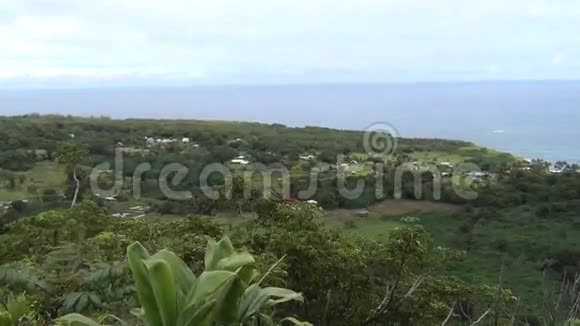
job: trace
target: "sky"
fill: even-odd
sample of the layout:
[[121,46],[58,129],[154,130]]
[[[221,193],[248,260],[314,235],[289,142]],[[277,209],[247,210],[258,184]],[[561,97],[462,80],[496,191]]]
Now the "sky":
[[393,82],[580,79],[580,0],[258,0],[0,0],[0,88],[35,87],[120,86],[214,84],[317,83],[322,82]]

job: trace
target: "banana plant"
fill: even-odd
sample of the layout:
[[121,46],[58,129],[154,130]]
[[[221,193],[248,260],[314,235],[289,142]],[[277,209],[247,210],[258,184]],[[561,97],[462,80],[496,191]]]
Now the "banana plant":
[[[225,237],[218,242],[210,240],[207,247],[205,257],[205,270],[197,277],[186,264],[171,251],[162,250],[151,256],[139,242],[134,243],[128,247],[128,262],[133,275],[138,301],[141,306],[139,316],[145,326],[180,326],[251,325],[259,323],[263,325],[274,325],[271,316],[265,314],[264,310],[288,301],[303,301],[302,295],[289,289],[270,287],[262,288],[261,285],[266,277],[280,261],[270,268],[268,272],[260,278],[255,266],[255,261],[252,255],[245,251],[235,250],[229,238]],[[102,324],[86,319],[79,315],[68,315],[58,320],[63,325],[93,326]],[[287,318],[282,321],[298,325],[311,325],[300,322],[293,318]]]
[[20,322],[28,316],[30,312],[30,304],[24,295],[14,296],[13,294],[9,294],[6,305],[0,304],[0,326],[16,326],[20,324]]

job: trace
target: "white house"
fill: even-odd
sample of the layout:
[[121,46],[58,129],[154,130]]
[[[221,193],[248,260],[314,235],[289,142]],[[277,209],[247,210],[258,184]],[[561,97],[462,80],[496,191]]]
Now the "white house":
[[309,160],[314,160],[315,158],[315,156],[313,155],[301,155],[298,157],[302,160],[311,161]]
[[246,165],[250,164],[248,163],[250,162],[244,159],[239,159],[235,158],[237,159],[232,159],[231,162],[233,164]]
[[468,172],[467,175],[475,180],[482,180],[490,175],[489,174],[488,172],[483,172],[471,171],[473,172]]
[[189,143],[190,141],[191,140],[187,137],[183,137],[181,142],[184,143]]

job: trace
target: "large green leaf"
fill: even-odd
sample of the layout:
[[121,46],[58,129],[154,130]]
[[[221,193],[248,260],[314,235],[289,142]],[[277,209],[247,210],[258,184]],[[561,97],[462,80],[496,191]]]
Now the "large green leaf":
[[[166,261],[169,265],[174,275],[180,300],[184,300],[187,295],[193,286],[196,279],[195,275],[187,265],[176,255],[172,252],[167,250],[162,250],[151,257],[154,259],[160,259]],[[180,304],[184,304],[181,301]]]
[[272,287],[266,288],[260,288],[257,284],[253,284],[245,291],[240,307],[242,322],[256,315],[265,307],[270,306],[289,301],[303,301],[303,297],[301,294],[288,289]]
[[143,308],[144,312],[144,322],[146,326],[156,326],[163,325],[161,316],[155,299],[155,295],[149,278],[149,272],[143,261],[150,258],[150,256],[146,249],[139,243],[135,242],[127,248],[129,266],[132,272],[139,302]]
[[219,261],[234,254],[235,250],[231,242],[228,237],[224,237],[223,239],[218,242],[212,239],[209,240],[205,255],[205,270],[210,271],[218,269],[217,265]]
[[29,309],[29,303],[24,295],[20,295],[16,298],[14,295],[10,294],[7,301],[6,305],[6,309],[10,314],[14,321],[18,321],[28,313]]
[[284,318],[281,322],[282,324],[286,322],[288,322],[294,325],[295,326],[312,326],[312,324],[307,322],[304,322],[300,321],[293,317],[286,317],[288,318]]
[[5,312],[0,312],[0,326],[13,326],[13,321],[12,317],[9,312],[3,311]]
[[225,285],[236,277],[235,273],[228,271],[206,271],[201,274],[196,281],[187,298],[187,306],[199,306],[213,297],[215,293],[222,289]]
[[240,303],[240,320],[244,321],[250,318],[260,311],[263,306],[268,302],[269,298],[259,295],[261,294],[261,290],[257,284],[251,284],[246,290],[244,294]]
[[246,286],[240,279],[236,277],[223,288],[218,297],[214,314],[214,320],[219,324],[227,325],[240,324],[240,303],[245,290]]
[[[206,270],[197,278],[185,263],[175,254],[164,249],[151,257],[143,246],[137,242],[128,247],[128,259],[135,283],[138,300],[142,307],[137,315],[142,319],[146,326],[201,326],[224,325],[240,325],[248,322],[253,323],[258,322],[264,325],[274,325],[271,316],[261,313],[261,309],[292,300],[303,301],[302,295],[291,290],[280,288],[260,288],[260,284],[282,260],[278,261],[257,283],[250,284],[256,280],[257,273],[253,256],[245,251],[236,251],[227,237],[218,242],[209,241],[205,259]],[[93,326],[101,324],[80,315],[73,314],[64,317],[58,321],[64,322],[69,321],[70,325]],[[71,306],[83,296],[75,294],[69,298]],[[295,323],[292,318],[284,321]],[[296,325],[310,325],[301,323],[296,321]]]
[[102,326],[97,322],[93,320],[82,315],[78,314],[74,313],[76,314],[70,314],[65,316],[58,319],[57,320],[58,325],[79,326]]
[[229,256],[222,258],[217,264],[217,270],[223,270],[236,271],[242,267],[255,264],[255,260],[252,255],[245,251],[239,251],[233,253]]
[[304,299],[301,293],[298,293],[289,289],[283,288],[272,287],[269,287],[261,289],[261,294],[269,297],[270,299],[269,304],[272,305],[278,304],[290,301],[296,301],[303,302]]
[[203,305],[195,310],[191,310],[190,313],[185,312],[181,315],[181,319],[179,325],[188,326],[209,326],[211,322],[210,317],[216,303],[215,299],[207,302]]
[[177,294],[176,281],[170,266],[166,261],[158,259],[149,259],[144,261],[149,271],[149,277],[158,309],[162,320],[164,326],[172,326],[176,325],[178,314]]
[[98,322],[79,314],[73,313],[60,318],[55,321],[59,324],[57,325],[78,326],[101,326],[105,325],[104,320],[111,319],[118,323],[115,325],[127,326],[127,323],[116,316],[112,315],[105,315],[100,318]]

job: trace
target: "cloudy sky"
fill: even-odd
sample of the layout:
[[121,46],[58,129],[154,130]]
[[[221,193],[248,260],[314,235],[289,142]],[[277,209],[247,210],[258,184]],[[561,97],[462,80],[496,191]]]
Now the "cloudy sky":
[[241,83],[455,81],[468,80],[541,79],[580,79],[580,1],[574,0],[226,0],[0,0],[0,87],[100,85],[161,85]]

